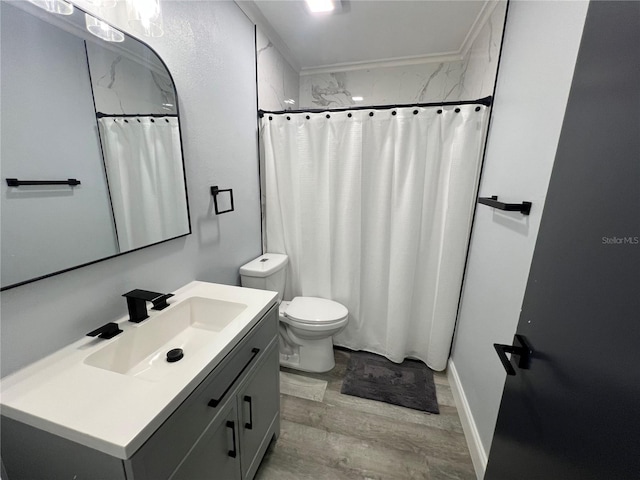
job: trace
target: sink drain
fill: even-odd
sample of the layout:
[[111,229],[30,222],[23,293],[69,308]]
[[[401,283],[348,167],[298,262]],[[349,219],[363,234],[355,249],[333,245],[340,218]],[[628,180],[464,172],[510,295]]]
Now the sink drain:
[[173,363],[178,361],[183,358],[184,354],[182,349],[180,348],[176,348],[167,352],[166,357],[167,362]]

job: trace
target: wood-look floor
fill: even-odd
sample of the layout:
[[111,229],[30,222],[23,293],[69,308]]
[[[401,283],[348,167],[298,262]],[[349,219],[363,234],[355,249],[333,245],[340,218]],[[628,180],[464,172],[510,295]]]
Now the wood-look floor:
[[472,463],[448,382],[445,374],[436,372],[435,377],[440,414],[435,415],[384,403],[341,394],[340,391],[350,352],[335,350],[336,366],[330,373],[314,374],[282,369],[287,372],[329,382],[321,402],[288,394],[281,394],[281,434],[277,441],[272,442],[256,476],[256,480],[326,480],[475,479]]

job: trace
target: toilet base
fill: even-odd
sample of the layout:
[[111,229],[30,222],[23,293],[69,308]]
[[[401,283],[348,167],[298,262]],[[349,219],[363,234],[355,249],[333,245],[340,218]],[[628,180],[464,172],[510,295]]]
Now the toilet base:
[[280,365],[292,369],[316,373],[323,373],[332,370],[335,366],[332,337],[308,340],[302,340],[300,345],[295,346],[293,354],[280,353]]

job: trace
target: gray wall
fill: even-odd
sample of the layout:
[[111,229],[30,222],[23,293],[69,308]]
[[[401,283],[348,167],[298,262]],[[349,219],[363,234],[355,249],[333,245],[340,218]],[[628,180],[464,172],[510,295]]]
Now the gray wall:
[[[1,336],[2,376],[7,374],[79,338],[92,329],[126,314],[125,302],[121,295],[134,287],[169,292],[194,279],[232,284],[238,284],[238,267],[261,253],[258,167],[257,152],[254,35],[253,25],[234,3],[226,1],[163,1],[165,32],[163,37],[147,41],[165,61],[174,78],[179,96],[191,220],[194,233],[189,236],[17,288],[2,292],[2,329]],[[234,189],[236,211],[219,217],[214,214],[209,188],[213,184]],[[126,23],[114,15],[110,20],[127,30]]]
[[[2,164],[0,170],[2,199],[1,210],[2,234],[2,287],[118,253],[96,125],[84,45],[82,40],[3,1],[1,7],[2,112],[1,149]],[[4,180],[7,176],[22,179],[55,179],[78,178],[83,183],[77,187],[8,187]]]

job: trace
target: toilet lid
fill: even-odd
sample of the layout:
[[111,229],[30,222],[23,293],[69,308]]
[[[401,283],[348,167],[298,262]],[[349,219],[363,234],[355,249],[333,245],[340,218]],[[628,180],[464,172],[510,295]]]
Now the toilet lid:
[[304,323],[312,323],[316,324],[330,322],[334,322],[345,318],[348,314],[348,309],[339,303],[330,300],[314,297],[295,297],[288,306],[285,313],[286,316],[296,321]]

